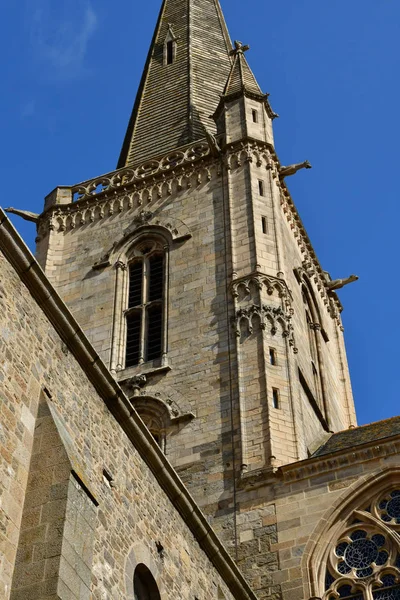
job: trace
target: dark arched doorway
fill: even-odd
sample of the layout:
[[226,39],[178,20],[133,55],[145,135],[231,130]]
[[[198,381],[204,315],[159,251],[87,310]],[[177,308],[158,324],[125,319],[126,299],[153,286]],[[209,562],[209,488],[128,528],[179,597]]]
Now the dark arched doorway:
[[134,574],[134,599],[137,600],[161,600],[161,599],[157,584],[151,572],[144,564],[141,563],[137,565]]

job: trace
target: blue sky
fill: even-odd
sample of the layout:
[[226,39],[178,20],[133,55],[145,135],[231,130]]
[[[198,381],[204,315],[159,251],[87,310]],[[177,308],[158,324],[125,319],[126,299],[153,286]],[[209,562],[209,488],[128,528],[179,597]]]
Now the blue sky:
[[[270,93],[271,104],[280,117],[275,123],[276,148],[283,164],[310,160],[314,168],[288,180],[290,190],[322,264],[336,278],[356,273],[361,279],[338,293],[345,307],[343,315],[352,380],[360,424],[399,414],[397,382],[400,330],[398,314],[399,272],[398,232],[399,206],[397,174],[399,169],[399,70],[400,3],[395,0],[289,0],[285,2],[221,0],[232,38],[251,45],[248,60],[263,90]],[[41,212],[44,198],[55,186],[73,184],[115,168],[161,0],[134,1],[38,0],[3,0],[0,7],[3,26],[0,40],[1,64],[0,128],[3,178],[1,204]],[[34,226],[12,218],[25,240],[33,247]]]

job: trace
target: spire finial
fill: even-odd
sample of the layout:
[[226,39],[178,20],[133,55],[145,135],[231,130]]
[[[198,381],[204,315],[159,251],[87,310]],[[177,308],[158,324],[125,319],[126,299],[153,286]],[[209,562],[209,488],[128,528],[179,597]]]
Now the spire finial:
[[241,41],[235,40],[234,43],[234,48],[231,50],[230,55],[232,55],[236,56],[239,54],[243,54],[250,49],[250,45],[244,45]]

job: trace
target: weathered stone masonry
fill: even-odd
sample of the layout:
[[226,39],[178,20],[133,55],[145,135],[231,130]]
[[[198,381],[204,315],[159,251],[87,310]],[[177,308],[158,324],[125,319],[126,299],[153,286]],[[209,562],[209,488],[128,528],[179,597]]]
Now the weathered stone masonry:
[[[218,593],[218,586],[226,598],[241,597],[255,598],[125,397],[88,343],[6,218],[1,212],[0,242],[1,294],[1,352],[4,357],[0,365],[2,426],[1,452],[2,468],[1,592],[4,598],[21,599],[48,597],[73,598],[96,598],[132,598],[133,567],[142,555],[153,570],[163,598],[208,598]],[[225,582],[219,573],[224,562],[227,567]],[[193,533],[185,522],[193,525]]]

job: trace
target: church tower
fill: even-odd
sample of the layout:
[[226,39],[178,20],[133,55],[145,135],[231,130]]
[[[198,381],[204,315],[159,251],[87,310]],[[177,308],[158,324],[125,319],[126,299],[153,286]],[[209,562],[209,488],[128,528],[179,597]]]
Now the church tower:
[[276,478],[280,468],[309,458],[331,434],[356,425],[340,315],[342,308],[335,290],[346,282],[333,281],[318,261],[287,186],[288,178],[310,164],[306,162],[283,167],[274,149],[273,122],[277,116],[247,63],[247,46],[230,40],[218,0],[164,0],[116,170],[71,187],[59,187],[48,196],[38,226],[37,257],[50,281],[67,304],[109,370],[131,398],[132,403],[210,521],[257,590],[273,592],[271,577],[254,570],[255,560],[268,561],[265,572],[274,570],[270,528],[276,493],[285,494]]

